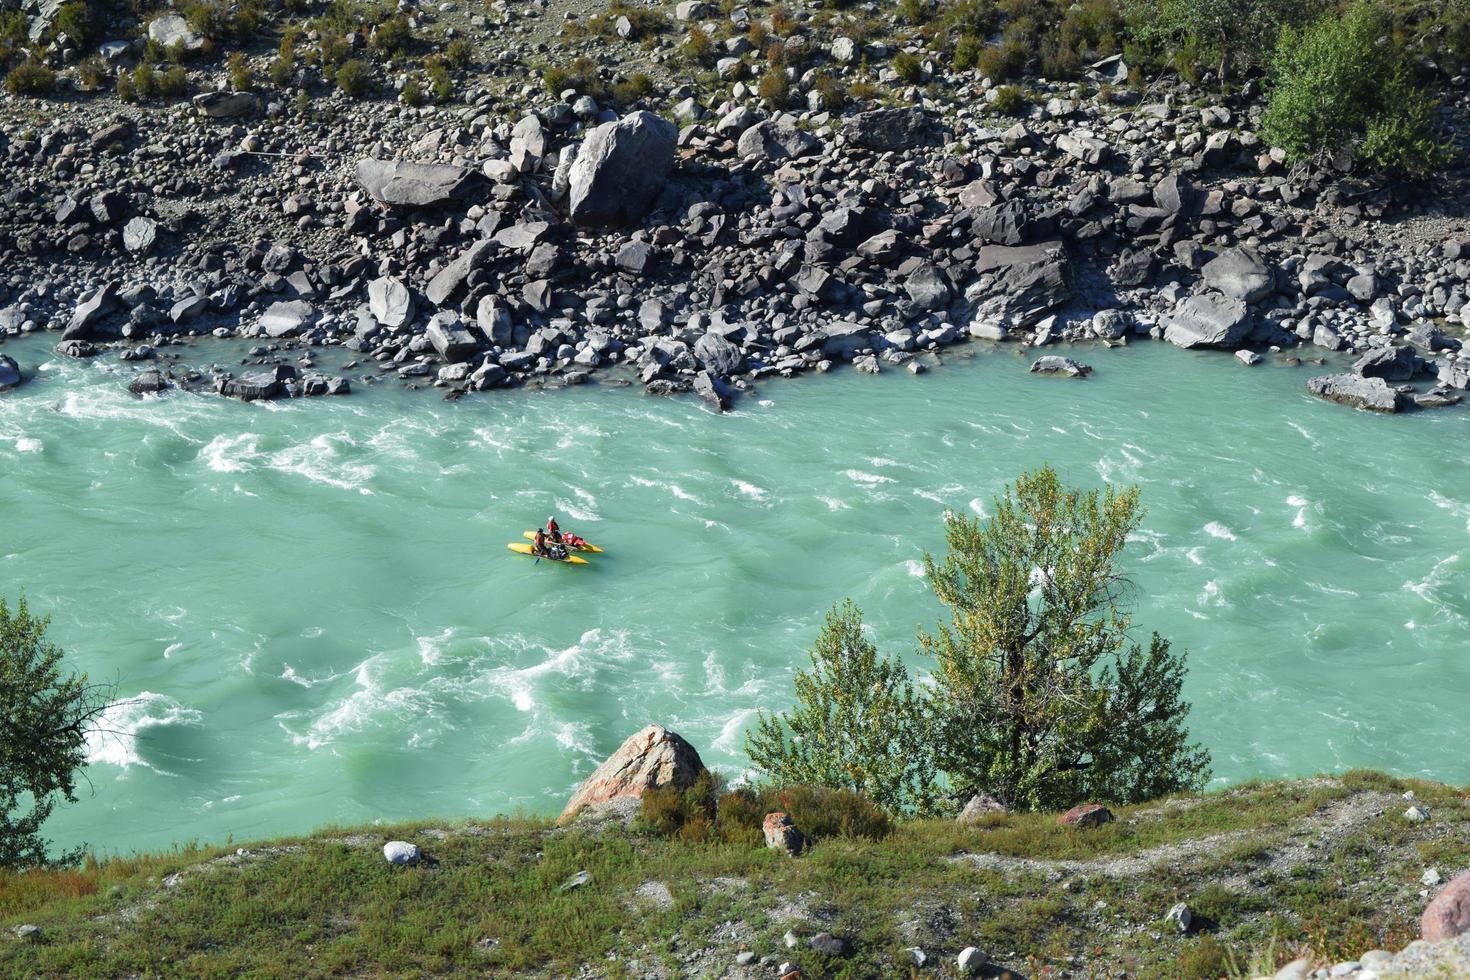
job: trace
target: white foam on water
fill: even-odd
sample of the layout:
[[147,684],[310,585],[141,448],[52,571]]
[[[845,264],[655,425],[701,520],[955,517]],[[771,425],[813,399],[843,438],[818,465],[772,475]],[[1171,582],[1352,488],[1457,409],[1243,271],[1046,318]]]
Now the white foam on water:
[[1287,424],[1295,430],[1314,447],[1320,446],[1319,440],[1308,430],[1297,422],[1291,420],[1287,420]]
[[1466,529],[1470,532],[1470,504],[1463,503],[1446,498],[1437,491],[1431,490],[1427,498],[1437,507],[1450,513],[1455,517],[1466,519]]
[[839,510],[850,509],[850,506],[838,498],[827,496],[818,495],[816,499],[825,504],[829,510],[834,512]]
[[762,408],[770,408],[775,404],[774,400],[768,399],[762,399],[757,402]]
[[1198,604],[1204,606],[1227,607],[1231,605],[1224,595],[1220,586],[1216,580],[1206,581],[1204,588],[1197,598]]
[[364,485],[376,474],[376,467],[370,464],[355,463],[342,459],[339,445],[351,447],[356,444],[347,432],[320,434],[307,442],[270,454],[269,464],[272,469],[301,476],[312,482],[347,490],[356,490],[363,495],[370,495],[374,492]]
[[1238,540],[1236,535],[1228,528],[1217,522],[1211,521],[1204,526],[1203,530],[1211,536],[1220,539],[1230,541],[1234,541]]
[[726,675],[722,666],[717,662],[715,652],[711,651],[706,654],[703,664],[706,676],[706,691],[713,693],[726,693]]
[[967,507],[977,516],[982,519],[988,519],[990,515],[983,499],[978,497],[970,499]]
[[45,445],[42,440],[23,436],[15,437],[15,447],[17,452],[26,453],[41,453]]
[[164,659],[170,659],[173,654],[185,648],[186,644],[183,642],[176,642],[167,646],[163,652]]
[[447,627],[438,634],[433,636],[420,636],[415,638],[419,656],[422,663],[426,666],[433,666],[442,662],[444,651],[447,646],[454,636],[455,632],[452,627]]
[[718,735],[711,742],[712,747],[721,752],[734,753],[741,751],[743,743],[742,737],[749,721],[759,713],[758,708],[744,708],[736,711],[725,720]]
[[923,578],[925,574],[923,563],[914,559],[908,559],[903,562],[903,566],[909,576],[916,578]]
[[758,502],[766,502],[768,498],[768,491],[756,485],[737,479],[731,481],[740,494]]
[[892,478],[855,469],[844,470],[844,475],[853,482],[868,485],[876,485],[895,482]]
[[373,728],[386,729],[395,733],[407,733],[406,744],[411,747],[426,747],[432,745],[438,736],[439,703],[429,691],[409,686],[391,687],[383,681],[382,672],[387,660],[383,654],[375,654],[356,668],[354,682],[358,689],[313,719],[304,732],[294,731],[284,723],[304,716],[303,711],[276,716],[294,743],[314,751],[331,745],[344,736],[356,735]]
[[601,629],[593,629],[584,633],[576,644],[561,650],[531,645],[519,637],[511,641],[513,645],[528,649],[536,649],[545,654],[545,659],[525,667],[501,666],[490,671],[482,678],[491,692],[508,698],[518,711],[531,712],[537,708],[536,686],[543,677],[550,675],[577,677],[587,674],[591,666],[601,662],[623,662],[633,657],[624,631],[610,631],[605,635]]
[[1201,554],[1202,550],[1200,547],[1190,547],[1185,552],[1185,556],[1193,565],[1200,566],[1203,564],[1203,559]]
[[703,503],[698,497],[684,490],[676,484],[669,484],[668,488],[671,494],[677,499],[683,500],[696,503]]
[[596,499],[593,494],[579,487],[571,487],[573,494],[576,498],[576,502],[561,496],[555,497],[555,504],[559,511],[575,520],[582,521],[600,521],[601,519],[596,509]]
[[1297,494],[1292,494],[1287,497],[1286,502],[1289,507],[1297,508],[1297,512],[1293,518],[1292,527],[1306,529],[1307,525],[1306,518],[1306,509],[1312,505],[1309,500]]
[[232,436],[220,434],[216,436],[200,450],[199,457],[215,472],[227,473],[240,472],[253,467],[254,461],[259,456],[258,443],[260,438],[259,434],[247,432]]
[[141,755],[139,742],[146,739],[148,730],[169,726],[200,726],[204,722],[201,712],[183,705],[172,697],[154,692],[143,691],[108,708],[99,718],[96,726],[86,735],[86,757],[89,764],[107,763],[126,769],[136,764],[164,775],[172,775],[147,762]]

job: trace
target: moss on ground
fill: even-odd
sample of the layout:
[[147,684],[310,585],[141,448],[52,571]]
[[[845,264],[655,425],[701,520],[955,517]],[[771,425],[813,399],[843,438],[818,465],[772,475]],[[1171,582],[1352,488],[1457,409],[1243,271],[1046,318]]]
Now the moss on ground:
[[[1073,975],[1222,976],[1306,953],[1344,959],[1374,947],[1399,948],[1414,937],[1422,904],[1420,877],[1432,865],[1446,877],[1470,867],[1470,806],[1456,789],[1355,771],[1337,779],[1266,783],[1117,810],[1118,821],[1093,831],[1060,828],[1052,815],[1004,815],[970,828],[939,821],[901,823],[885,841],[829,838],[798,860],[745,844],[680,842],[620,830],[560,829],[536,819],[341,829],[244,848],[186,848],[166,854],[91,862],[78,870],[0,877],[0,976],[269,976],[568,975],[743,975],[733,963],[741,950],[802,964],[814,976],[865,977],[908,973],[906,947],[919,946],[947,972],[957,951],[972,944],[1026,977]],[[435,861],[413,869],[389,866],[379,848],[389,838],[416,841]],[[856,949],[847,959],[823,958],[804,941],[821,930],[847,937]],[[1183,937],[1162,917],[1178,901],[1189,903],[1200,927]],[[1408,790],[1432,813],[1429,823],[1410,824],[1403,816]],[[10,937],[21,922],[42,926],[45,942],[28,945]],[[563,891],[562,884],[581,870],[592,874],[587,885]],[[788,929],[803,939],[793,951],[782,940]]]

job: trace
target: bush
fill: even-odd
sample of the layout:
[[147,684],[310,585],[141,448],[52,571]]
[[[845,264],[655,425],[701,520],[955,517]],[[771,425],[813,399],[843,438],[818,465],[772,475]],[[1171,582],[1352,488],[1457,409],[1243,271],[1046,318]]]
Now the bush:
[[406,17],[394,16],[377,25],[372,34],[370,43],[381,55],[391,58],[405,51],[412,40],[412,32]]
[[848,89],[841,80],[826,72],[822,72],[817,75],[813,81],[812,90],[817,93],[821,109],[828,112],[840,112],[846,105],[848,98]]
[[770,70],[762,77],[758,86],[758,95],[771,110],[780,110],[785,108],[790,104],[791,91],[790,82],[783,70]]
[[922,63],[918,57],[910,52],[899,52],[894,59],[893,66],[895,72],[900,80],[908,84],[916,84],[922,80],[924,72]]
[[1082,492],[1064,487],[1050,466],[1022,476],[993,503],[991,518],[983,521],[952,513],[946,516],[947,557],[941,563],[926,555],[925,575],[952,618],[934,634],[920,633],[921,648],[937,661],[932,709],[937,716],[939,763],[961,796],[982,790],[1012,809],[1063,809],[1087,799],[1131,803],[1202,787],[1209,773],[1209,753],[1189,741],[1183,723],[1190,706],[1180,699],[1186,659],[1155,633],[1145,649],[1131,639],[1131,617],[1116,600],[1123,579],[1116,567],[1118,555],[1143,518],[1137,489]]
[[780,37],[787,37],[793,34],[797,29],[797,21],[790,11],[779,5],[772,8],[769,16],[770,28],[773,33]]
[[688,788],[669,785],[646,791],[641,798],[639,815],[635,829],[658,836],[676,838],[692,842],[704,842],[713,838],[718,804],[723,788],[723,782],[718,775],[706,770]]
[[1010,39],[982,49],[976,57],[975,67],[984,76],[996,82],[1004,81],[1016,78],[1022,74],[1031,51],[1030,47],[1024,42],[1018,39]]
[[73,2],[62,5],[57,12],[53,25],[53,33],[58,36],[63,34],[72,39],[80,47],[85,48],[89,46],[94,30],[92,13],[87,2]]
[[365,63],[357,59],[351,59],[342,64],[336,73],[335,80],[339,89],[345,94],[354,99],[362,96],[367,90],[371,75],[371,69]]
[[425,68],[435,100],[442,103],[451,100],[455,93],[454,84],[446,63],[441,58],[431,57],[425,61]]
[[882,840],[894,829],[891,818],[874,802],[852,791],[808,786],[770,787],[742,787],[725,793],[723,781],[716,774],[706,771],[689,787],[666,786],[644,792],[635,829],[646,834],[695,842],[715,841],[746,846],[760,846],[763,842],[763,824],[767,813],[786,811],[800,831],[813,841],[843,837]]
[[456,38],[447,45],[444,56],[447,63],[454,68],[462,70],[470,65],[474,52],[473,46],[465,38]]
[[1013,117],[1019,117],[1025,114],[1029,106],[1029,100],[1023,90],[1013,85],[1000,86],[995,91],[995,98],[991,101],[990,105],[998,114]]
[[188,93],[190,87],[186,70],[182,66],[174,65],[158,76],[157,88],[159,95],[168,98],[175,98],[180,97]]
[[150,99],[158,94],[157,71],[149,62],[143,62],[136,67],[132,76],[132,87],[134,99],[142,100]]
[[626,80],[615,83],[612,87],[611,94],[614,102],[624,106],[632,104],[642,99],[648,98],[654,92],[654,82],[651,76],[642,72],[636,72]]
[[1124,11],[1127,32],[1146,49],[1169,52],[1170,59],[1183,74],[1198,74],[1207,64],[1216,68],[1224,78],[1233,62],[1250,69],[1266,65],[1284,27],[1303,24],[1330,6],[1327,0],[1130,0]]
[[683,57],[691,63],[702,65],[712,63],[715,56],[715,41],[702,27],[692,26],[689,30],[685,41],[680,50]]
[[932,12],[930,5],[927,0],[900,0],[898,7],[898,18],[909,25],[921,25],[928,20]]
[[77,75],[79,83],[84,90],[93,92],[101,90],[106,84],[110,77],[110,71],[105,60],[98,55],[92,55],[82,60],[77,67]]
[[425,101],[425,94],[423,86],[417,77],[410,77],[405,83],[399,95],[399,100],[408,106],[416,108],[422,106]]
[[293,59],[279,55],[271,63],[268,69],[268,77],[272,85],[278,88],[284,88],[291,82],[295,75],[295,65]]
[[852,101],[861,102],[867,102],[877,99],[881,90],[875,85],[867,81],[859,81],[851,84],[847,89],[847,95]]
[[55,73],[41,62],[33,60],[28,60],[12,69],[5,77],[5,90],[15,96],[34,96],[47,94],[53,91],[55,86]]
[[253,73],[243,53],[239,52],[232,52],[228,59],[227,70],[232,90],[239,92],[247,92],[253,88]]
[[746,750],[754,766],[779,785],[801,784],[859,791],[890,811],[908,813],[933,813],[939,806],[932,728],[906,669],[896,659],[880,658],[875,645],[864,636],[860,610],[849,600],[829,611],[810,654],[811,670],[795,672],[796,706],[788,713],[758,716],[755,732],[746,734]]
[[1368,165],[1398,176],[1421,178],[1429,176],[1449,159],[1450,151],[1439,130],[1431,98],[1408,76],[1407,58],[1395,42],[1379,43],[1390,31],[1390,24],[1380,8],[1358,1],[1343,16],[1328,15],[1302,30],[1284,29],[1276,51],[1269,104],[1262,120],[1262,134],[1270,143],[1285,150],[1293,161],[1355,149]]
[[115,94],[120,101],[131,102],[139,102],[139,96],[132,75],[125,71],[120,71],[117,76],[115,88]]
[[951,66],[956,70],[965,70],[975,67],[983,47],[982,42],[972,35],[963,35],[955,43],[951,57]]

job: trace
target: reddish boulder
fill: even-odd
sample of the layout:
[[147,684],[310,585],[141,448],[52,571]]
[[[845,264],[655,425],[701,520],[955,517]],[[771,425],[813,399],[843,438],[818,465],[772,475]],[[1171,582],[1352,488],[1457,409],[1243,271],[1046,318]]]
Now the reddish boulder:
[[1451,880],[1426,907],[1421,920],[1421,935],[1424,940],[1433,942],[1453,938],[1470,932],[1470,872],[1466,872]]
[[647,789],[671,785],[682,787],[692,785],[705,768],[696,750],[679,735],[658,725],[650,725],[632,736],[582,783],[569,801],[560,818],[564,823],[586,807],[598,807],[620,800],[638,800]]
[[795,826],[789,815],[784,812],[777,811],[769,814],[765,817],[763,824],[764,837],[768,848],[780,850],[791,856],[797,855],[804,849],[806,842],[804,835]]
[[1058,818],[1058,824],[1065,826],[1088,827],[1096,827],[1114,820],[1114,816],[1108,808],[1099,804],[1084,804],[1072,808]]

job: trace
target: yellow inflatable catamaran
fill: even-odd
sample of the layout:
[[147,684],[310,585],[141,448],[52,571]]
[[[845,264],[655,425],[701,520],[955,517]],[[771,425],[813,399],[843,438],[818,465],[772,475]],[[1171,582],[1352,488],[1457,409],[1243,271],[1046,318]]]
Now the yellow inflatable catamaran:
[[576,565],[584,565],[589,564],[585,558],[569,554],[564,558],[556,558],[546,555],[538,556],[534,554],[532,545],[518,542],[512,542],[507,545],[508,549],[518,554],[530,557],[539,557],[548,561]]

